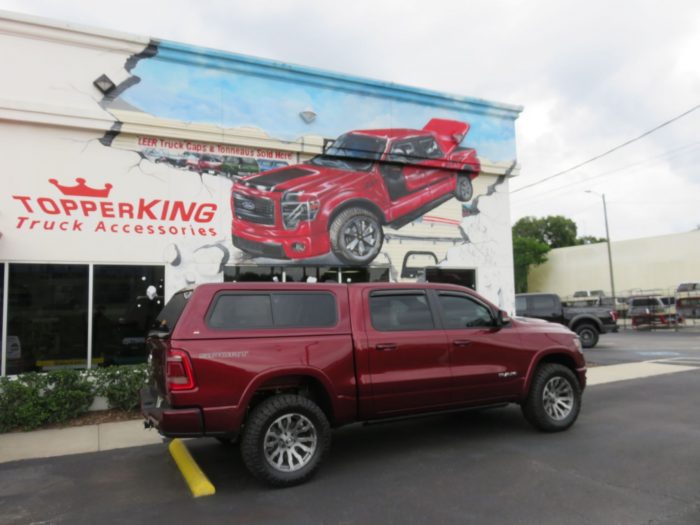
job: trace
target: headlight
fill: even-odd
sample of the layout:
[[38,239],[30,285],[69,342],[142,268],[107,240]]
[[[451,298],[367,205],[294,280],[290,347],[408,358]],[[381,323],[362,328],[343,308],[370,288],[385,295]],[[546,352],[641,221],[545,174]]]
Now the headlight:
[[577,351],[578,351],[581,353],[583,353],[582,346],[580,339],[577,335],[575,338],[574,336],[574,345]]
[[303,191],[298,192],[285,192],[282,198],[281,207],[283,221],[285,228],[290,229],[296,228],[300,222],[315,219],[320,208],[320,201],[313,195],[304,195]]

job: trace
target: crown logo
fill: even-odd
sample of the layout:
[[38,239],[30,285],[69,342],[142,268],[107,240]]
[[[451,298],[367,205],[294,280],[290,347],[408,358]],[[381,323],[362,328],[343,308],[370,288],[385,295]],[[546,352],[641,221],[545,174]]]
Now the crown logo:
[[76,178],[77,185],[73,186],[62,186],[57,180],[52,178],[48,181],[55,186],[63,195],[70,196],[95,197],[98,198],[107,198],[113,186],[109,183],[106,183],[103,189],[92,188],[86,185],[85,179],[81,178]]

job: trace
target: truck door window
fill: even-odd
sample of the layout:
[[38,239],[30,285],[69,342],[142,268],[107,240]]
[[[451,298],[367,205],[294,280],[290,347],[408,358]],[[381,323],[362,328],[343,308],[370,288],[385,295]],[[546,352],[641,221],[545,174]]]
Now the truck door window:
[[449,294],[439,293],[438,300],[442,309],[444,328],[448,330],[481,327],[490,327],[494,325],[493,315],[488,307],[464,295]]
[[422,330],[433,330],[435,326],[430,308],[425,293],[413,293],[387,294],[383,293],[370,296],[370,309],[372,325],[377,331],[399,331]]

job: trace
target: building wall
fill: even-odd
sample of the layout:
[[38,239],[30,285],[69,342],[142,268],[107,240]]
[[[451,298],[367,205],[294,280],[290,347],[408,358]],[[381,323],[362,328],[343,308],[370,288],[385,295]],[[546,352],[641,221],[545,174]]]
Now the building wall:
[[[611,246],[615,286],[617,295],[626,295],[643,290],[673,291],[680,282],[700,282],[700,229],[685,233],[614,242]],[[563,296],[571,296],[575,290],[602,289],[610,293],[609,269],[606,243],[595,244],[556,249],[549,252],[547,262],[530,270],[528,285],[530,291],[544,291],[557,293]]]
[[[271,263],[234,248],[231,242],[231,179],[215,174],[190,172],[153,159],[153,150],[172,157],[193,153],[230,154],[258,161],[280,161],[293,166],[322,152],[324,143],[354,129],[421,129],[432,117],[467,123],[471,127],[461,146],[475,147],[482,170],[474,182],[474,197],[464,205],[453,199],[398,230],[385,226],[385,247],[371,264],[390,265],[397,280],[404,252],[431,247],[441,264],[477,269],[477,288],[504,308],[512,308],[513,282],[507,179],[517,174],[514,122],[522,108],[330,73],[191,46],[4,13],[0,15],[0,50],[4,72],[0,92],[0,142],[7,153],[3,160],[3,193],[0,205],[0,262],[163,264],[166,270],[166,298],[182,286],[222,279],[224,265]],[[117,87],[104,97],[92,83],[104,73]],[[293,260],[297,264],[339,264],[332,254],[307,260]],[[310,123],[299,118],[303,110],[311,110],[317,117]]]
[[[285,268],[298,279],[315,272],[324,276],[380,275],[400,281],[403,258],[410,251],[432,252],[441,266],[474,270],[477,289],[503,309],[512,311],[514,296],[508,181],[518,173],[514,126],[520,107],[353,77],[143,37],[103,31],[0,12],[0,140],[3,164],[0,200],[0,317],[2,321],[1,375],[33,370],[144,361],[144,335],[165,300],[182,287],[225,280],[256,268]],[[412,221],[400,227],[384,225],[383,250],[353,268],[324,243],[330,236],[325,227],[308,241],[315,254],[284,259],[260,255],[232,244],[232,234],[240,237],[254,227],[233,221],[232,190],[251,169],[257,174],[244,180],[259,192],[270,179],[281,179],[280,192],[311,195],[310,200],[345,195],[356,180],[383,199],[383,215],[414,198]],[[307,163],[338,137],[353,130],[369,130],[390,146],[398,138],[412,141],[430,136],[439,147],[420,155],[397,156],[388,163],[388,145],[369,171],[354,167],[325,169]],[[465,168],[465,159],[480,169],[473,180],[473,196],[466,202],[457,201],[444,183]],[[386,192],[388,175],[378,167],[390,164],[418,183],[397,197]],[[228,159],[236,168],[192,169],[206,154]],[[276,243],[286,232],[277,224],[261,228],[264,243]],[[302,194],[283,185],[291,179],[307,186],[312,175],[317,187]],[[105,94],[94,82],[105,75],[115,86]],[[315,219],[307,219],[298,229],[313,228]],[[265,199],[275,197],[271,182]],[[423,129],[431,120],[439,129]]]

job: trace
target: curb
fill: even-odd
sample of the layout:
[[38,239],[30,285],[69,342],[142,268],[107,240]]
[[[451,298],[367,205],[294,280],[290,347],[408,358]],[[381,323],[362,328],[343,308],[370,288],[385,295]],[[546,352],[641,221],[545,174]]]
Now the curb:
[[184,444],[181,440],[176,438],[172,440],[168,448],[183,477],[191,490],[192,494],[195,498],[199,497],[215,495],[215,488],[197,464]]

